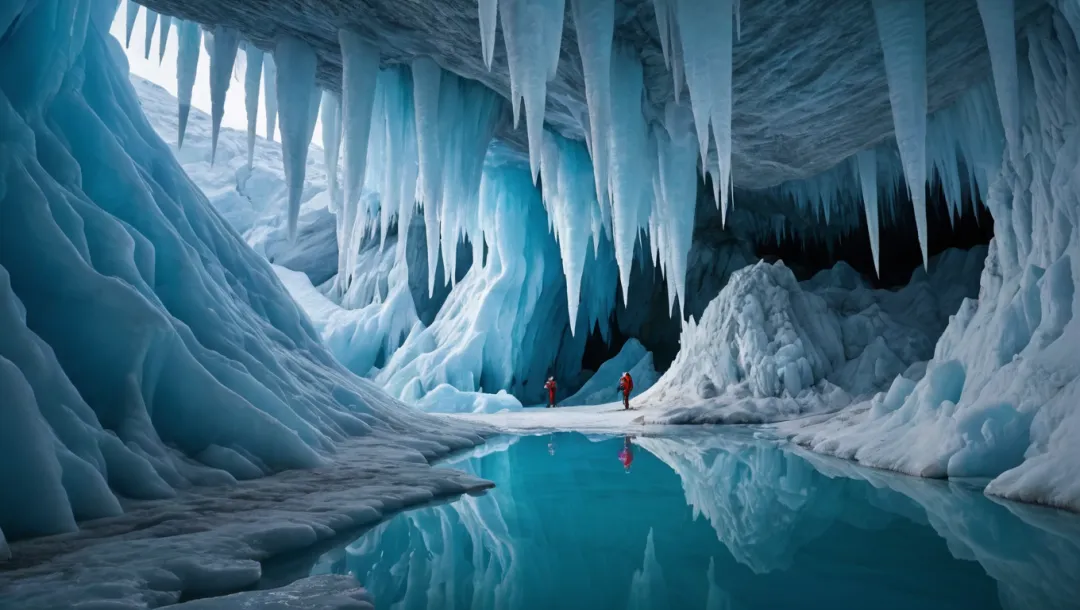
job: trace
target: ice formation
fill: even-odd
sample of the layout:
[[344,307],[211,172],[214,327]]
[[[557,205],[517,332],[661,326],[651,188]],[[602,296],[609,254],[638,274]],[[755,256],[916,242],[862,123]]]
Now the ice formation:
[[[11,61],[0,61],[0,119],[8,146],[0,147],[0,200],[6,213],[0,246],[0,380],[6,400],[2,413],[3,460],[25,463],[24,470],[5,472],[0,527],[6,541],[76,529],[76,520],[121,514],[119,498],[184,500],[183,489],[194,484],[234,484],[236,480],[290,468],[323,465],[348,436],[402,440],[414,448],[389,459],[398,465],[479,441],[472,429],[450,422],[438,424],[392,400],[368,382],[351,375],[335,361],[264,260],[244,244],[191,181],[144,116],[124,69],[122,47],[107,35],[112,9],[46,0],[25,6],[0,39],[0,58],[21,57],[19,71]],[[198,26],[184,22],[181,78],[192,77],[199,46]],[[303,69],[304,53],[286,40],[277,50],[286,58],[285,81]],[[287,138],[295,136],[303,104],[291,98],[285,105]],[[167,587],[174,602],[183,589],[182,565],[176,564]],[[148,571],[132,583],[131,596],[151,588]],[[239,134],[235,162],[243,164],[244,138]],[[99,583],[94,564],[82,582]],[[367,456],[379,455],[380,440],[371,441]],[[92,599],[129,593],[98,590]],[[57,594],[54,580],[37,592]],[[434,492],[410,494],[414,501]],[[311,542],[321,536],[308,527]],[[55,281],[41,283],[42,272]],[[24,603],[20,607],[58,607]]]
[[560,406],[569,406],[603,404],[618,401],[618,382],[624,372],[629,372],[633,378],[635,392],[644,392],[654,385],[659,376],[654,367],[652,355],[635,339],[630,339],[620,350],[618,354],[604,363],[574,395],[558,401]]
[[289,188],[288,217],[288,230],[290,238],[295,237],[305,173],[306,160],[317,117],[319,102],[319,91],[315,86],[315,74],[317,59],[315,52],[307,43],[294,37],[285,37],[278,41],[274,53],[277,75],[277,90],[281,95],[278,100],[281,125],[281,136],[286,180]]
[[218,136],[224,112],[225,100],[229,86],[240,42],[240,34],[235,30],[220,26],[214,30],[212,52],[210,56],[210,82],[212,105],[211,111],[212,125],[211,161],[212,163],[216,154]]
[[247,116],[247,135],[248,164],[249,170],[253,164],[259,104],[259,94],[263,65],[264,52],[249,43],[245,49],[246,62],[244,83],[245,89],[245,108]]
[[[191,105],[192,90],[195,82],[200,51],[202,46],[201,38],[201,32],[197,23],[183,21],[178,24],[177,84],[179,109],[178,145],[182,146]],[[129,7],[135,3],[129,1]]]

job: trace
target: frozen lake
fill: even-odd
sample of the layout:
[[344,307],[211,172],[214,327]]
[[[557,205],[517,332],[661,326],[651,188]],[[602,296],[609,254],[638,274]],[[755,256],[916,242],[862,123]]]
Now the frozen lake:
[[310,574],[349,573],[371,591],[378,609],[708,608],[728,610],[762,608],[1028,609],[1077,608],[1080,601],[1080,516],[993,500],[980,493],[978,483],[931,481],[862,468],[736,431],[711,429],[673,437],[630,438],[632,460],[627,460],[625,437],[565,433],[499,439],[444,464],[494,481],[497,487],[486,494],[404,512],[354,538],[327,549],[267,565],[265,585],[273,585]]

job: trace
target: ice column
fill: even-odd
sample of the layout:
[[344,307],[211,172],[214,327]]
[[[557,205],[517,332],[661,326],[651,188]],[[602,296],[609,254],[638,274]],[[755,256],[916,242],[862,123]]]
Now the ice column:
[[213,42],[213,51],[210,55],[210,77],[212,132],[212,145],[211,164],[214,163],[221,122],[224,114],[224,106],[240,40],[239,32],[231,28],[217,26],[214,31]]
[[248,42],[245,48],[246,63],[245,74],[245,104],[247,120],[247,168],[252,168],[258,113],[260,84],[263,67],[264,52]]
[[879,212],[878,207],[878,185],[877,156],[875,148],[857,152],[856,159],[857,169],[860,182],[871,249],[876,273],[880,276]]
[[181,21],[178,27],[178,45],[177,68],[179,114],[178,135],[178,148],[182,146],[190,109],[192,90],[195,82],[201,45],[201,31],[197,23],[186,21]]
[[288,188],[288,235],[291,240],[295,238],[306,169],[307,152],[312,138],[319,97],[315,84],[315,74],[317,66],[317,55],[307,43],[294,37],[286,36],[278,41],[274,53],[277,70],[277,90],[281,93],[280,102],[281,137],[284,166]]
[[883,51],[897,144],[915,215],[918,236],[925,268],[928,263],[927,218],[925,194],[927,170],[926,152],[927,101],[925,0],[873,0],[873,8]]

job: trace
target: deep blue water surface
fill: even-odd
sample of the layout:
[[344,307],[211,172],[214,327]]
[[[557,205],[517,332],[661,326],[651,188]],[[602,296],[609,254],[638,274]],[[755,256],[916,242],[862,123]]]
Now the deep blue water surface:
[[605,608],[736,609],[1031,609],[1080,608],[1080,516],[987,499],[974,485],[925,480],[862,468],[740,433],[703,431],[687,436],[631,439],[633,456],[629,471],[623,466],[626,441],[623,437],[591,437],[571,433],[497,440],[475,452],[441,465],[469,471],[498,484],[490,493],[402,513],[317,559],[310,573],[350,573],[373,593],[378,609],[601,609]]

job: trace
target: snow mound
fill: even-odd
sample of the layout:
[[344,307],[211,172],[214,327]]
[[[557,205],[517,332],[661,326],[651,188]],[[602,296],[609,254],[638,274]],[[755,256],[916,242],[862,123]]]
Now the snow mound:
[[559,406],[598,405],[617,401],[619,397],[617,386],[623,372],[629,372],[633,379],[636,393],[644,392],[653,386],[660,377],[654,367],[652,354],[636,339],[629,339],[616,356],[603,363],[592,377],[573,395],[559,402]]
[[656,423],[755,423],[780,420],[811,413],[840,409],[856,397],[868,396],[884,388],[901,373],[919,377],[918,363],[932,357],[934,341],[940,334],[958,297],[973,294],[972,284],[961,279],[985,256],[985,247],[965,251],[948,251],[932,259],[929,273],[915,273],[910,284],[897,291],[871,289],[855,270],[843,262],[800,284],[782,262],[771,264],[763,261],[736,272],[696,323],[692,318],[683,329],[680,352],[672,366],[640,401],[647,406],[678,406],[648,417]]

